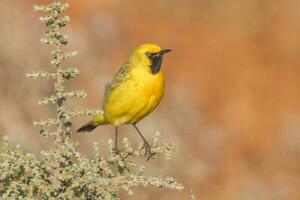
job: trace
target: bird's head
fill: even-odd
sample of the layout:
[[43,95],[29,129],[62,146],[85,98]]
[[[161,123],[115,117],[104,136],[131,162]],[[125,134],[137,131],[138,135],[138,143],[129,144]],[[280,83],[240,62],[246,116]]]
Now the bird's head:
[[133,51],[131,55],[130,56],[130,60],[131,60],[137,64],[143,65],[150,68],[152,74],[155,74],[159,72],[161,68],[161,66],[163,59],[164,54],[165,54],[171,51],[171,49],[163,49],[158,46],[158,45],[148,43],[139,46],[135,49]]

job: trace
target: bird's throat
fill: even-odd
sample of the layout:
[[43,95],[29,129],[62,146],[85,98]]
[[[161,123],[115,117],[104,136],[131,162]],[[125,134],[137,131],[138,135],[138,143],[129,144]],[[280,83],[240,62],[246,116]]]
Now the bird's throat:
[[151,70],[152,74],[156,74],[160,71],[163,59],[163,56],[161,55],[156,55],[150,58],[151,60]]

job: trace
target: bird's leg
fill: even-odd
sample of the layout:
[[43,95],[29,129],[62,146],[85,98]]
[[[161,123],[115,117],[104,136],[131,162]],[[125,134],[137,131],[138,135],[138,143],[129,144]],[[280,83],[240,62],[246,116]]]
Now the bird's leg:
[[144,143],[143,148],[144,150],[145,148],[145,155],[149,154],[148,155],[148,159],[146,160],[148,160],[155,154],[151,153],[151,146],[145,138],[141,132],[136,125],[137,124],[133,124],[133,126],[143,140]]
[[[115,156],[118,155],[122,161],[125,161],[123,156],[122,156],[121,152],[118,148],[118,140],[119,128],[117,125],[115,128],[115,145],[113,149],[113,153],[115,153]],[[123,166],[121,167],[118,163],[118,169],[121,174],[122,174],[127,171],[128,171],[127,166]]]
[[144,143],[144,148],[149,147],[150,147],[150,145],[141,132],[136,125],[137,124],[133,124],[133,126],[138,133],[142,139]]
[[120,152],[118,148],[118,131],[119,127],[116,126],[115,129],[115,145],[114,150],[116,154],[119,154]]

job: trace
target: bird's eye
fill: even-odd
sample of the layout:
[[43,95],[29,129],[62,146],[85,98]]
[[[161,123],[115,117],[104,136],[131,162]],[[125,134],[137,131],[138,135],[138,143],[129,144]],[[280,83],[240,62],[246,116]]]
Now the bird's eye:
[[146,53],[145,51],[145,55],[149,57],[151,56],[151,52],[147,51]]

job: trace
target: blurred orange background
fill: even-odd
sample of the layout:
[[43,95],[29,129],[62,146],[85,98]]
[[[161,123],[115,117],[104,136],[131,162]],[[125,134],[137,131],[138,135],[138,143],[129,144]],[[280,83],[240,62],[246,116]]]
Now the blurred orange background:
[[[139,124],[147,138],[151,138],[156,131],[160,131],[162,140],[176,145],[177,149],[173,160],[169,161],[145,162],[148,174],[155,175],[170,175],[183,182],[187,190],[192,189],[198,199],[214,200],[219,199],[300,199],[299,189],[300,185],[300,81],[299,77],[300,51],[300,1],[292,0],[281,1],[237,0],[220,1],[204,0],[154,0],[150,1],[128,0],[79,0],[71,2],[69,13],[72,23],[64,30],[70,38],[68,49],[79,51],[79,55],[68,62],[66,66],[79,68],[82,75],[66,84],[69,89],[83,89],[88,92],[88,98],[84,101],[71,99],[69,106],[73,108],[100,108],[104,86],[123,63],[132,49],[141,43],[152,42],[174,50],[164,60],[163,68],[167,83],[165,97],[157,110]],[[46,2],[29,0],[24,1],[10,0],[0,0],[0,111],[0,136],[8,135],[14,144],[20,144],[27,152],[38,153],[41,149],[52,147],[51,141],[38,135],[37,129],[32,126],[32,121],[54,116],[53,107],[39,107],[36,102],[44,96],[50,95],[53,88],[51,81],[32,81],[25,78],[24,73],[36,70],[49,70],[49,49],[39,43],[45,29],[38,21],[39,13],[34,13],[32,8],[33,4]],[[129,197],[122,191],[122,199],[137,199],[141,200],[154,199],[189,199],[188,191],[178,192],[143,187],[135,189],[134,197]],[[105,126],[96,129],[93,133],[81,135],[74,134],[73,139],[80,142],[82,153],[89,154],[93,142],[98,141],[104,149],[108,139],[113,136],[113,127]],[[122,137],[128,137],[136,145],[140,140],[132,128],[124,126],[121,130]],[[88,119],[82,118],[74,121],[74,130]]]

